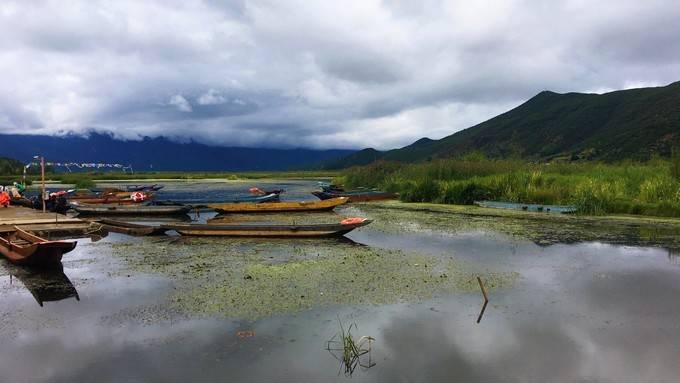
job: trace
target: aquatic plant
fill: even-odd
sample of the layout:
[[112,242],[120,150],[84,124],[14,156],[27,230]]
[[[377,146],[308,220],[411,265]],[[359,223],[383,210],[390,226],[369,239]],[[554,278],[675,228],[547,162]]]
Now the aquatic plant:
[[[358,365],[367,369],[376,366],[370,357],[371,353],[372,343],[375,339],[369,336],[363,336],[356,340],[352,334],[352,328],[357,329],[356,323],[353,323],[345,330],[341,320],[338,317],[338,322],[341,330],[333,336],[327,343],[326,348],[335,358],[341,362],[341,371],[343,368],[346,375],[351,375],[355,370]],[[363,355],[368,355],[368,360],[363,362],[362,358]]]

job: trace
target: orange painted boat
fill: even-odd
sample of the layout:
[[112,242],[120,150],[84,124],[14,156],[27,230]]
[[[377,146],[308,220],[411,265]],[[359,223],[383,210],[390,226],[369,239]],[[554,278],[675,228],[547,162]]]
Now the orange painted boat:
[[0,252],[11,262],[18,265],[45,267],[61,267],[61,261],[63,254],[70,252],[75,248],[77,242],[61,241],[48,241],[16,227],[9,230],[0,231]]

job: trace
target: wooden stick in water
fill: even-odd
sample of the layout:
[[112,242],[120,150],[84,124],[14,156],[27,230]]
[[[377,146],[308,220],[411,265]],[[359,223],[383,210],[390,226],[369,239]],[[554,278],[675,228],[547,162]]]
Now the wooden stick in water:
[[480,277],[478,276],[477,275],[477,279],[483,295],[486,303],[487,301],[488,303],[488,299],[486,291],[482,281]]

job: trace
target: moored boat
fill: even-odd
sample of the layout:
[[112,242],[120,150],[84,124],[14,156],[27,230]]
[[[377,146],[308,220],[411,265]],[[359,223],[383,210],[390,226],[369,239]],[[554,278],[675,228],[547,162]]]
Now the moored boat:
[[245,213],[268,212],[293,212],[322,211],[331,210],[338,206],[347,203],[350,198],[342,197],[318,201],[308,201],[292,202],[286,201],[282,202],[262,203],[235,203],[213,204],[206,205],[220,213]]
[[533,204],[516,203],[496,201],[474,201],[474,204],[481,207],[490,208],[503,209],[518,210],[532,212],[559,213],[565,214],[568,213],[574,213],[578,210],[576,206],[568,205],[555,205]]
[[141,191],[157,191],[165,187],[164,186],[164,185],[155,184],[147,185],[149,184],[144,184],[142,185],[130,185],[126,186],[126,190],[130,192]]
[[175,231],[182,235],[191,236],[220,236],[243,237],[326,237],[341,236],[357,228],[371,224],[371,220],[360,218],[349,218],[338,223],[324,224],[307,224],[297,225],[275,224],[255,224],[249,225],[243,224],[182,224],[162,225],[163,228]]
[[398,197],[397,193],[386,192],[375,190],[368,190],[364,191],[356,191],[336,192],[316,191],[311,193],[322,200],[325,200],[333,198],[345,197],[349,198],[349,202],[361,202],[381,200],[394,199]]
[[108,219],[100,219],[96,221],[101,224],[103,228],[109,231],[136,236],[148,236],[159,235],[163,234],[168,230],[160,226],[145,225]]
[[280,193],[268,193],[270,194],[249,196],[249,195],[238,196],[226,199],[223,203],[259,203],[276,201],[280,201]]
[[11,262],[20,265],[44,267],[61,267],[61,261],[63,254],[70,252],[75,248],[77,242],[59,241],[48,241],[16,227],[9,228],[11,229],[0,230],[0,252]]
[[171,215],[179,215],[186,214],[191,210],[192,206],[180,205],[140,205],[118,204],[95,204],[73,203],[70,206],[80,214],[85,215]]
[[107,191],[95,194],[66,194],[66,197],[69,202],[77,202],[89,204],[134,204],[143,202],[153,198],[153,193],[137,192],[118,192]]

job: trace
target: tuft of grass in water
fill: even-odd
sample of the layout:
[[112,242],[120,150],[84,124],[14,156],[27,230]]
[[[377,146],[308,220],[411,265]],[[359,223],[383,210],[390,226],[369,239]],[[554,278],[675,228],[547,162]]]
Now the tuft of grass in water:
[[680,217],[680,153],[670,160],[654,159],[645,163],[625,162],[615,164],[593,163],[567,163],[539,164],[510,160],[489,160],[481,158],[443,159],[419,164],[381,163],[347,169],[336,181],[350,187],[362,186],[379,188],[400,193],[400,200],[407,202],[426,202],[469,205],[478,200],[496,200],[510,202],[567,205],[576,205],[582,214],[610,214],[614,213]]
[[[352,375],[358,365],[367,369],[376,366],[370,356],[372,343],[376,340],[369,336],[363,336],[356,340],[352,334],[352,328],[357,329],[356,323],[352,323],[346,330],[338,317],[340,331],[327,341],[327,349],[335,358],[341,362],[341,371],[343,368],[346,375]],[[368,354],[368,360],[363,362],[362,357]]]

